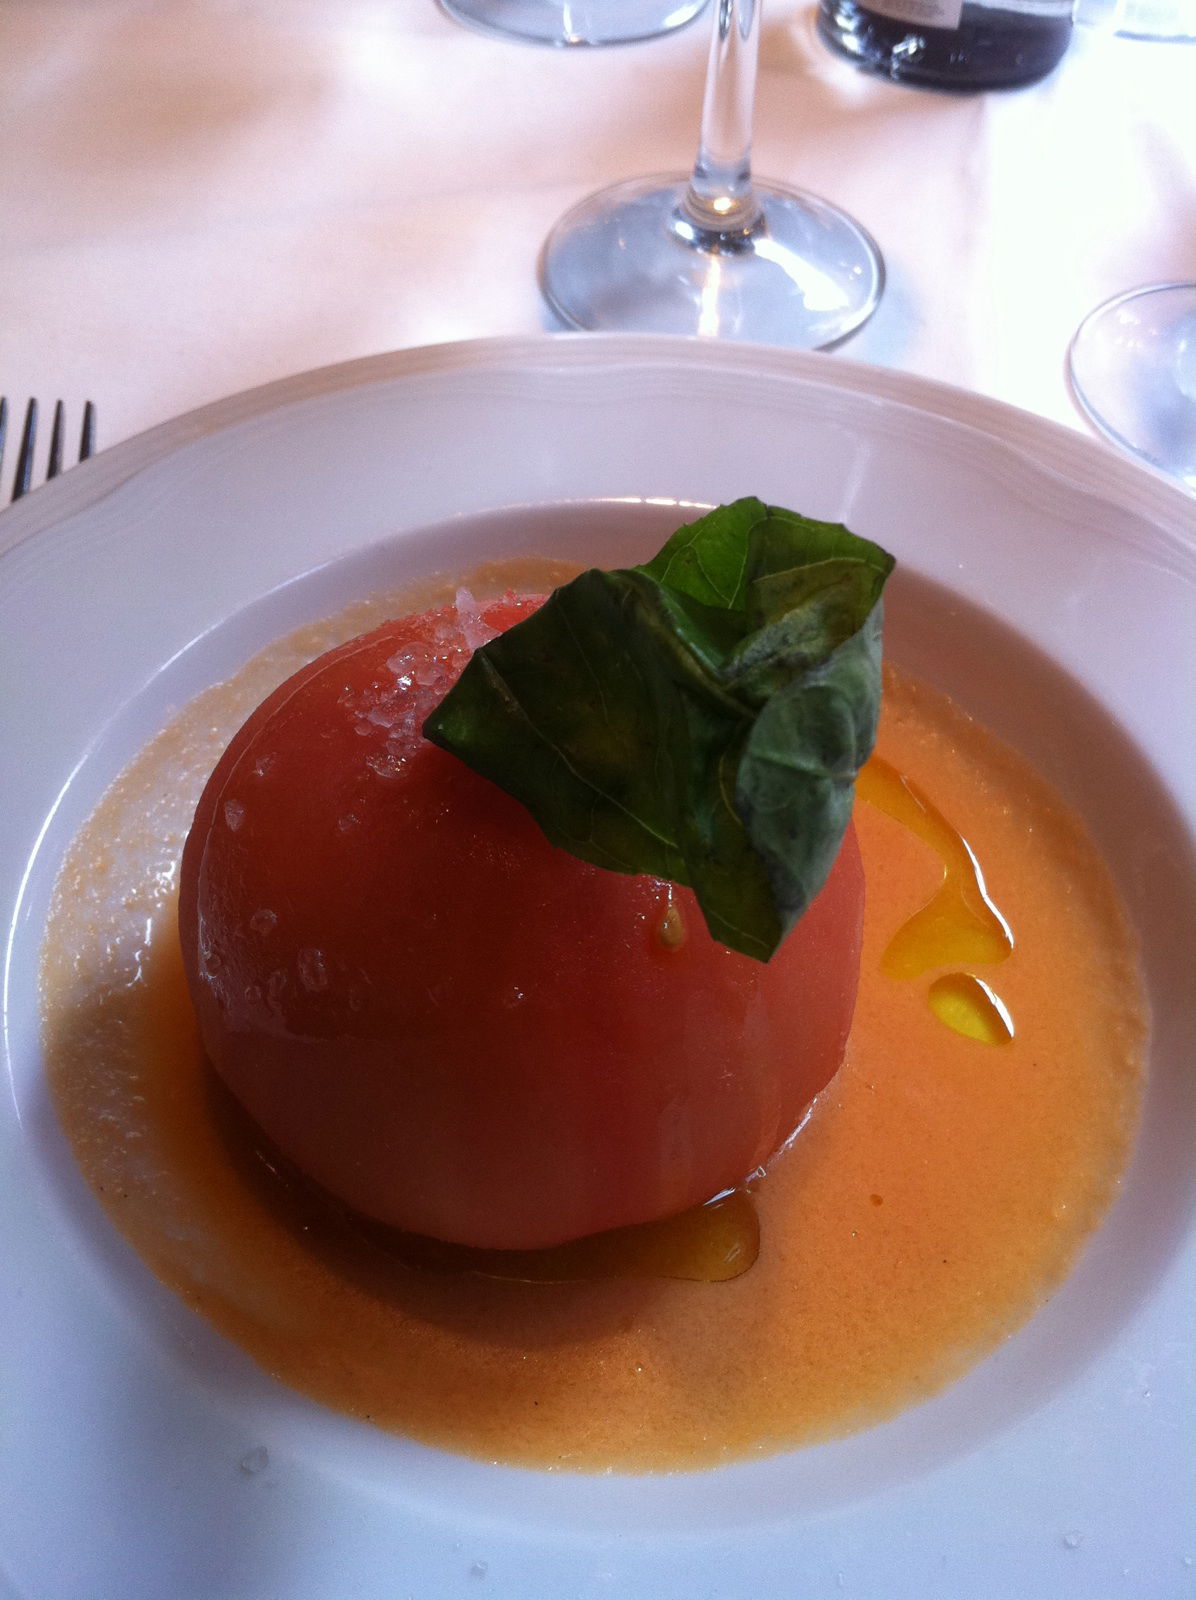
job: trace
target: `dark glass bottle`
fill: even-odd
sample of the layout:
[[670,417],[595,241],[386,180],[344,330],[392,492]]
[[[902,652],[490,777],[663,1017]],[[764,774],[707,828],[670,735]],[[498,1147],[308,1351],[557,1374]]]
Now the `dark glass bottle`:
[[996,6],[961,0],[881,0],[866,7],[857,0],[819,0],[818,29],[824,40],[859,66],[897,81],[946,89],[975,90],[1016,87],[1038,81],[1054,68],[1068,48],[1072,30],[1072,0],[1007,0]]

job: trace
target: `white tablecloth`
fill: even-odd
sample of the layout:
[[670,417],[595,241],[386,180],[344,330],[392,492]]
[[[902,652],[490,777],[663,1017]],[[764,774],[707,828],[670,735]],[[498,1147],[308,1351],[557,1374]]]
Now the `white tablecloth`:
[[[102,446],[219,396],[314,366],[391,348],[554,327],[536,289],[535,258],[545,232],[562,211],[599,184],[645,172],[687,168],[692,160],[710,25],[708,17],[668,38],[618,48],[555,50],[487,37],[456,25],[430,0],[4,0],[0,31],[0,392],[98,403]],[[832,198],[857,216],[880,241],[890,275],[875,319],[837,355],[936,377],[1080,427],[1063,378],[1070,332],[1091,304],[1135,283],[1196,276],[1196,46],[1135,42],[1085,28],[1052,78],[1026,91],[960,96],[916,90],[865,77],[819,43],[809,1],[771,0],[766,11],[756,126],[755,170]]]

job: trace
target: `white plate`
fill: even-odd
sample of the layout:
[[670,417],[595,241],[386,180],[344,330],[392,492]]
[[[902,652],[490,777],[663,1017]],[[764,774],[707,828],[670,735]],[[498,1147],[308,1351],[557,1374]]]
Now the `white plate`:
[[[1051,1600],[1192,1595],[1195,1576],[1190,1328],[1196,1162],[1193,823],[1196,813],[1196,517],[1186,496],[1083,439],[987,401],[832,359],[704,343],[582,337],[457,345],[351,363],[230,400],[108,452],[0,517],[0,743],[5,821],[0,847],[0,909],[6,934],[4,1031],[12,1093],[0,1112],[0,1235],[4,1242],[2,1555],[12,1592],[31,1600],[426,1600],[458,1596],[535,1600],[845,1595],[878,1600]],[[944,686],[1040,765],[1086,817],[1110,861],[1140,933],[1155,1022],[1146,1123],[1125,1192],[1074,1276],[1030,1326],[949,1393],[853,1440],[715,1472],[643,1479],[538,1474],[458,1459],[332,1416],[275,1385],[164,1291],[114,1235],[78,1177],[46,1106],[37,1038],[35,963],[52,879],[66,843],[110,779],[177,704],[283,630],[410,570],[460,565],[496,537],[493,510],[562,502],[559,543],[621,546],[609,510],[584,503],[624,500],[633,533],[647,501],[715,503],[745,492],[839,520],[893,548],[905,568],[890,605],[892,653]],[[270,1465],[250,1474],[239,1463],[263,1445]]]

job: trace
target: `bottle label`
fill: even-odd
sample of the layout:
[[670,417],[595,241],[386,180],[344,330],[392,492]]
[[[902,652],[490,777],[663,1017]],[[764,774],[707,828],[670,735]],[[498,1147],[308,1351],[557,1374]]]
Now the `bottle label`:
[[952,30],[959,27],[962,13],[963,0],[868,0],[868,9],[891,19],[918,25]]

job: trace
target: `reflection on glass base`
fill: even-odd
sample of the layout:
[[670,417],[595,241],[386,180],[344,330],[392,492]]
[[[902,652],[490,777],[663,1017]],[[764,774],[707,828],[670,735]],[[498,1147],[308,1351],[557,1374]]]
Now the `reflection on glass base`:
[[750,228],[722,234],[703,231],[684,209],[689,177],[674,175],[631,180],[594,194],[563,217],[546,240],[540,260],[540,284],[548,303],[569,326],[589,330],[645,332],[729,338],[815,350],[835,345],[858,329],[874,311],[883,287],[885,268],[870,235],[846,214],[814,196],[773,185],[754,186],[762,215]]
[[452,18],[476,30],[523,41],[558,46],[576,46],[628,43],[655,37],[690,23],[704,10],[707,0],[575,0],[447,0],[441,0],[442,7]]
[[1133,290],[1108,301],[1089,314],[1076,333],[1068,353],[1068,378],[1077,404],[1097,430],[1128,453],[1169,474],[1196,492],[1196,283],[1178,283]]

